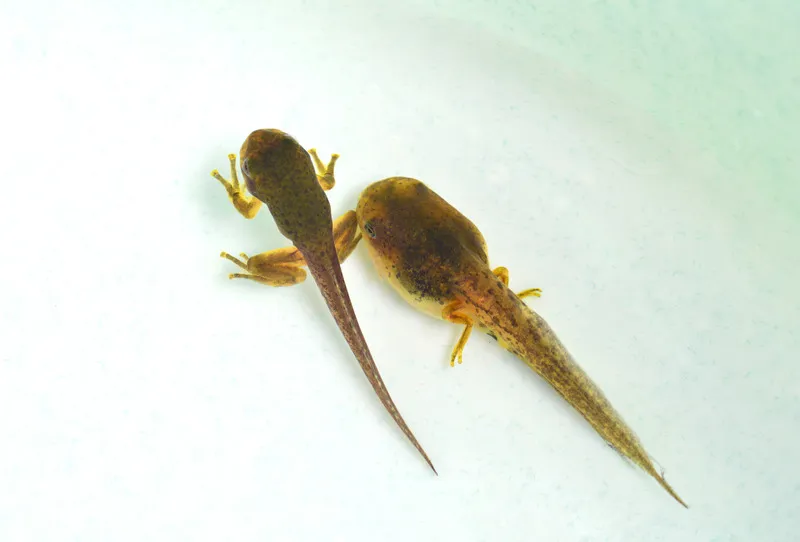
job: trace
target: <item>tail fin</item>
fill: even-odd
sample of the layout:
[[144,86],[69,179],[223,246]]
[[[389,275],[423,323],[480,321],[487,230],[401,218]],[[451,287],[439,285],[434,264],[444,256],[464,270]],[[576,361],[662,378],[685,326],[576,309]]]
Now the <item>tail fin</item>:
[[589,422],[599,435],[622,455],[635,463],[654,478],[676,501],[688,509],[686,504],[657,471],[645,450],[632,430],[615,410],[599,388],[577,364],[546,322],[526,305],[500,281],[495,279],[499,287],[490,289],[491,301],[473,309],[480,322],[500,339],[504,346],[519,357],[545,380]]
[[677,494],[663,477],[663,472],[660,474],[656,471],[651,462],[648,462],[649,468],[645,467],[644,466],[644,470],[654,478],[674,499],[684,507],[688,509],[689,507]]

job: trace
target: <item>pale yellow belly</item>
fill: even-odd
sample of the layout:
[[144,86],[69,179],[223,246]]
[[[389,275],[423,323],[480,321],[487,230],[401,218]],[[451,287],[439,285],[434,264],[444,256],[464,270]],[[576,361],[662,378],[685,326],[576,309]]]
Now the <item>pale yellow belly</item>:
[[368,242],[366,245],[371,259],[380,276],[386,279],[391,286],[400,294],[403,299],[416,309],[438,319],[442,319],[442,311],[445,305],[429,298],[420,299],[410,293],[401,283],[392,271],[391,264],[386,262],[373,248]]

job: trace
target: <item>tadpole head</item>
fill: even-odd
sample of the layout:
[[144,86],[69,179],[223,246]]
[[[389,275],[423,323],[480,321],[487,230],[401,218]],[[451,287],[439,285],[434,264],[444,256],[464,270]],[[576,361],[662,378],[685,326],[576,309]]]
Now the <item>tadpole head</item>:
[[318,182],[310,155],[292,136],[278,129],[261,129],[253,132],[247,137],[240,150],[240,166],[248,191],[267,205],[281,233],[298,246],[319,242],[320,238],[329,239],[331,234],[330,204]]

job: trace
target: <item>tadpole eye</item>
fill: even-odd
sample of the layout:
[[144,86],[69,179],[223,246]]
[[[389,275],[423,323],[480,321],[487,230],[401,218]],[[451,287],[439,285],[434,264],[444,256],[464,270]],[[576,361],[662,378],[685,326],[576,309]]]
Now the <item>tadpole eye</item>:
[[374,228],[370,222],[365,222],[363,227],[368,236],[373,239],[376,237],[376,233],[374,229]]
[[244,174],[249,177],[250,176],[249,165],[249,159],[245,158],[241,163],[241,168]]

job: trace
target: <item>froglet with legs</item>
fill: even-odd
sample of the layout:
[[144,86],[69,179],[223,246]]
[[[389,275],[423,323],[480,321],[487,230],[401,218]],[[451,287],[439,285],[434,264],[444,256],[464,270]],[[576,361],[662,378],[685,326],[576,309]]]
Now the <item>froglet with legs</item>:
[[446,201],[421,182],[412,178],[394,177],[371,184],[362,193],[356,209],[358,223],[375,268],[413,306],[435,317],[464,326],[464,330],[452,353],[451,364],[462,361],[462,351],[474,327],[495,337],[499,344],[520,358],[572,405],[611,446],[654,478],[680,505],[687,506],[659,473],[635,434],[625,423],[598,387],[577,364],[546,322],[519,299],[528,295],[538,296],[541,290],[533,289],[516,294],[508,287],[509,277],[506,267],[490,268],[485,239],[474,224]]
[[[255,217],[262,204],[266,204],[280,231],[294,246],[265,252],[251,257],[241,253],[241,259],[224,252],[220,255],[242,268],[244,272],[231,274],[230,278],[246,278],[269,286],[289,286],[303,282],[306,277],[304,266],[310,271],[339,328],[380,400],[393,419],[435,473],[433,464],[400,414],[382,379],[357,321],[339,263],[356,247],[360,237],[354,212],[350,211],[333,222],[329,202],[324,192],[335,186],[334,166],[338,156],[334,154],[326,167],[313,149],[308,152],[290,135],[275,129],[263,129],[251,132],[240,149],[240,166],[247,190],[254,197],[250,197],[238,180],[235,155],[229,155],[231,180],[226,180],[215,169],[211,175],[221,182],[234,206],[247,219]],[[315,173],[315,164],[320,173]]]

